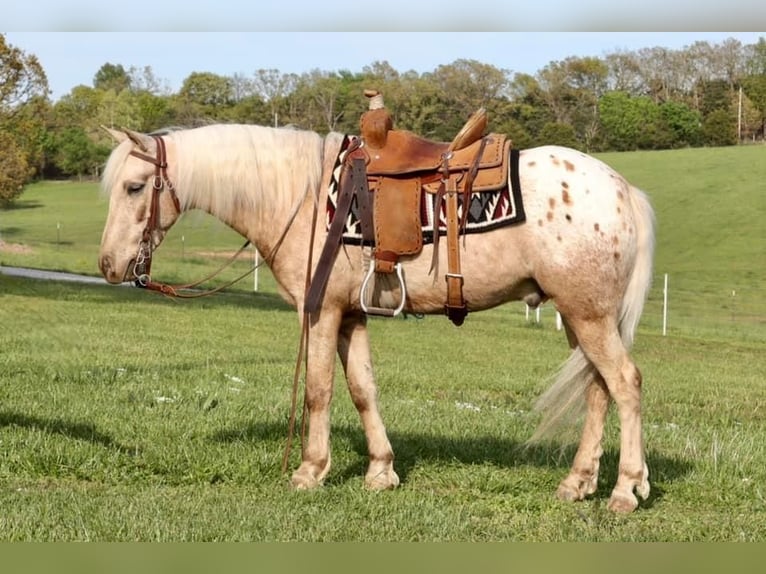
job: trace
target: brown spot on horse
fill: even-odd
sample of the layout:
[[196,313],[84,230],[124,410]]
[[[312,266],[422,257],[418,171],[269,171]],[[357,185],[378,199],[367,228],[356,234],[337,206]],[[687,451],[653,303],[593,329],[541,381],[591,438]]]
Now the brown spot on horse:
[[600,227],[599,223],[594,223],[594,231],[598,232],[600,228]]
[[565,159],[564,164],[566,170],[571,172],[575,171],[575,167],[574,164],[566,160]]
[[551,209],[555,209],[556,202],[555,198],[551,197],[548,201]]
[[572,201],[567,189],[562,189],[562,199],[565,205],[572,205]]
[[547,213],[546,217],[549,222],[553,221],[554,216],[552,211],[547,212]]

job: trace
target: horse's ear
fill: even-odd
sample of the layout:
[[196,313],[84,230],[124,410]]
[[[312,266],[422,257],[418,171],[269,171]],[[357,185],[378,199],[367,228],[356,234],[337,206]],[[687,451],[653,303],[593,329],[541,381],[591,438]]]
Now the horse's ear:
[[120,131],[101,125],[100,127],[104,130],[119,144],[126,140],[128,136],[124,132]]
[[125,135],[139,147],[143,152],[148,152],[152,149],[155,144],[154,139],[150,136],[131,130],[127,129],[123,129]]

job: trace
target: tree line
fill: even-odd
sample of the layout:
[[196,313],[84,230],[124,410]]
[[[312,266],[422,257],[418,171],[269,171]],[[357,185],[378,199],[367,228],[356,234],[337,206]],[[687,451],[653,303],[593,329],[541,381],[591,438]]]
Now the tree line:
[[727,145],[764,140],[766,128],[766,38],[747,45],[732,37],[718,44],[701,41],[677,50],[660,47],[610,53],[602,57],[573,57],[551,62],[535,74],[516,73],[474,60],[460,59],[427,72],[398,71],[385,61],[375,61],[360,72],[315,70],[300,74],[283,73],[275,69],[259,69],[250,74],[228,76],[202,71],[190,73],[176,93],[147,66],[140,68],[107,62],[95,72],[91,86],[79,85],[56,101],[50,99],[46,74],[36,57],[6,43],[4,35],[0,34],[0,203],[7,203],[20,194],[24,184],[35,178],[96,177],[113,145],[99,126],[122,127],[148,132],[171,126],[192,127],[221,121],[279,126],[289,124],[324,134],[331,131],[359,133],[358,121],[367,104],[362,92],[369,87],[382,91],[397,128],[408,129],[431,139],[450,140],[475,110],[485,106],[490,117],[490,130],[509,134],[517,148],[556,143],[589,152]]

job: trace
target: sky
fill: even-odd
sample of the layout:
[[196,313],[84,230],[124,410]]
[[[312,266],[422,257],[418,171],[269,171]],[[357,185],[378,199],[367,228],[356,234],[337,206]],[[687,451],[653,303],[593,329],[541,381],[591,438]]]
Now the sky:
[[427,72],[460,59],[471,59],[513,72],[535,73],[549,63],[572,56],[602,56],[621,50],[633,50],[658,46],[678,49],[700,40],[716,44],[728,38],[736,38],[744,44],[755,43],[759,37],[766,37],[765,32],[411,32],[52,32],[5,32],[6,43],[38,58],[46,73],[54,102],[78,85],[92,86],[94,74],[106,63],[121,65],[125,68],[150,66],[156,76],[175,92],[192,72],[209,72],[226,76],[237,74],[252,76],[257,69],[276,69],[283,73],[302,73],[317,69],[325,71],[347,70],[354,73],[377,61],[386,61],[399,72],[413,70],[419,73]]

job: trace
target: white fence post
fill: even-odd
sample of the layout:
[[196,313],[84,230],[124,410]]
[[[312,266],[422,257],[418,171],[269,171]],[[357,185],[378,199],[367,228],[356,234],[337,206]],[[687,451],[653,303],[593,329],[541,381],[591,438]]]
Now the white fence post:
[[663,336],[666,336],[667,330],[667,323],[668,301],[668,275],[667,272],[664,276],[663,302],[663,325],[662,332]]

